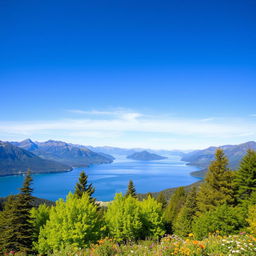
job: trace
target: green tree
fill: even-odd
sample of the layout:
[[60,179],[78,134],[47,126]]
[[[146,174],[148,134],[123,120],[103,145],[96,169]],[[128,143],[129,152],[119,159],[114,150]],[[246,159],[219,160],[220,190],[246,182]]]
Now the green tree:
[[35,246],[39,252],[39,253],[46,254],[56,251],[65,246],[72,246],[82,248],[88,246],[90,243],[95,242],[100,238],[101,232],[101,223],[100,223],[97,211],[97,207],[94,203],[90,202],[90,198],[88,194],[84,193],[80,198],[70,193],[69,194],[66,199],[66,202],[60,199],[60,200],[56,202],[56,206],[51,208],[49,219],[46,223],[40,230],[38,242]]
[[146,198],[150,197],[149,196],[153,198],[153,194],[150,192],[149,191],[146,195]]
[[141,209],[138,200],[130,195],[126,197],[122,196],[122,193],[118,193],[115,197],[113,202],[109,204],[107,211],[105,215],[105,221],[107,229],[109,236],[113,238],[119,242],[124,241],[133,241],[139,239],[141,235],[142,226],[141,213]]
[[230,206],[226,204],[218,206],[214,209],[204,213],[195,219],[195,221],[193,224],[193,232],[196,238],[200,240],[207,237],[209,233],[213,233],[219,231],[221,235],[231,235],[236,233],[247,224],[245,219],[246,213],[243,208]]
[[1,214],[0,226],[1,234],[0,243],[0,247],[4,248],[8,250],[22,251],[27,253],[31,251],[32,247],[33,235],[33,227],[31,222],[30,213],[32,206],[32,188],[30,187],[32,180],[30,173],[28,170],[24,181],[23,186],[20,190],[20,194],[16,196],[10,196],[4,206],[4,210]]
[[148,198],[143,200],[142,202],[139,202],[141,208],[142,224],[143,222],[142,232],[143,230],[142,238],[152,238],[156,239],[164,235],[165,234],[165,230],[164,226],[162,208],[162,204],[158,202],[153,198],[149,196],[148,197]]
[[162,190],[158,195],[156,199],[157,201],[157,202],[161,203],[162,207],[162,209],[165,209],[167,205],[167,201],[165,196]]
[[186,194],[184,188],[185,187],[180,187],[176,189],[169,202],[165,210],[164,215],[164,219],[166,223],[166,228],[168,232],[172,232],[173,226],[173,224],[176,218],[184,204],[186,199]]
[[248,150],[247,153],[242,160],[240,164],[239,168],[235,173],[235,177],[234,182],[236,187],[237,193],[237,197],[239,201],[244,200],[249,200],[252,193],[252,192],[256,192],[256,152],[252,150]]
[[203,183],[200,187],[197,198],[198,202],[198,207],[200,212],[204,212],[213,209],[218,206],[226,203],[230,204],[234,202],[234,190],[232,185],[233,179],[233,174],[228,168],[228,160],[225,155],[222,149],[216,149],[215,160],[211,162],[205,179]]
[[185,204],[180,211],[174,223],[173,227],[175,234],[179,235],[180,236],[186,236],[190,233],[192,232],[192,224],[194,219],[196,215],[197,209],[197,203],[196,198],[197,192],[195,187],[193,187],[193,189],[188,193]]
[[33,227],[33,233],[34,241],[37,241],[40,231],[40,230],[46,223],[48,219],[49,221],[49,216],[51,207],[48,206],[44,204],[40,204],[38,208],[34,207],[31,210],[31,220]]
[[248,216],[247,221],[249,224],[248,230],[254,235],[256,235],[256,204],[254,205],[249,206],[248,212]]
[[134,184],[132,180],[130,180],[128,184],[128,188],[125,196],[128,197],[129,195],[135,198],[137,198],[136,190]]
[[80,174],[79,180],[76,185],[75,190],[75,195],[76,195],[81,198],[84,193],[87,193],[89,196],[91,201],[94,202],[95,202],[96,199],[92,197],[93,193],[95,192],[95,188],[91,185],[93,184],[88,184],[88,177],[83,170]]

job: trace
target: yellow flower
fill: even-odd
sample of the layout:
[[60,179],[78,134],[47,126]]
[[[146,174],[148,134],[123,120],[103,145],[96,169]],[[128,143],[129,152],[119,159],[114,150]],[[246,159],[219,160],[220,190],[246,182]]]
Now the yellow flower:
[[192,233],[191,233],[187,236],[192,237],[195,235]]

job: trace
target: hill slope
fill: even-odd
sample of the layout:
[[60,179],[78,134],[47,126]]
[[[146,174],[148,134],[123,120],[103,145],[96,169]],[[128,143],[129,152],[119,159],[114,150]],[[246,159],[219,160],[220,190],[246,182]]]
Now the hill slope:
[[[207,168],[212,160],[214,160],[214,158],[215,152],[218,147],[210,147],[206,149],[194,151],[186,154],[182,157],[182,160],[188,162],[189,165],[192,165],[197,166],[202,168],[203,170],[192,173],[192,175],[199,177],[203,177],[207,171]],[[246,153],[248,149],[251,149],[256,150],[256,142],[252,141],[237,145],[228,145],[220,146],[219,148],[223,149],[225,153],[229,160],[229,166],[231,169],[235,169],[238,167],[241,160]]]
[[0,141],[0,175],[12,175],[16,174],[25,173],[29,167],[32,173],[56,172],[66,171],[72,169],[69,165],[64,164],[49,160],[43,159],[28,151],[21,148],[15,146],[10,143]]
[[168,157],[164,157],[156,154],[150,153],[146,151],[142,151],[140,152],[136,152],[132,154],[127,156],[128,159],[130,159],[142,161],[147,161],[158,160],[165,159]]

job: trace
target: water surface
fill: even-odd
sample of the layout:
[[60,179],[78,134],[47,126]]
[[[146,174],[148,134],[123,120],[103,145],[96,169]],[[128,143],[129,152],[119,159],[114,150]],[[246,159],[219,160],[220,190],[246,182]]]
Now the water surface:
[[[190,172],[198,170],[196,167],[186,165],[186,163],[181,161],[179,157],[170,155],[168,159],[148,162],[140,161],[134,161],[117,155],[117,159],[111,164],[95,165],[85,168],[74,168],[74,170],[70,172],[39,174],[33,174],[33,196],[51,200],[56,200],[59,198],[65,198],[68,192],[73,190],[76,183],[82,170],[85,170],[89,178],[89,182],[91,182],[96,189],[94,196],[101,201],[105,201],[112,200],[116,192],[126,192],[128,181],[132,179],[136,187],[138,193],[156,192],[168,188],[188,185],[194,182],[198,181],[198,179],[190,175]],[[18,193],[18,190],[22,185],[24,177],[20,174],[15,176],[10,176],[0,177],[0,197]]]

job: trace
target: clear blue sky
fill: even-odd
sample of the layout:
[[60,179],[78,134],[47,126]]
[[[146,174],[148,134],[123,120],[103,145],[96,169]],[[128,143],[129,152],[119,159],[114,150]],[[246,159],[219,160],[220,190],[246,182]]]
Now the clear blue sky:
[[0,52],[0,93],[1,97],[0,120],[1,140],[18,140],[30,137],[36,140],[59,139],[82,144],[123,146],[128,147],[137,146],[157,148],[197,148],[213,145],[242,142],[256,139],[256,0],[213,0],[125,1],[56,1],[14,1],[0,0],[0,25],[1,29]]

